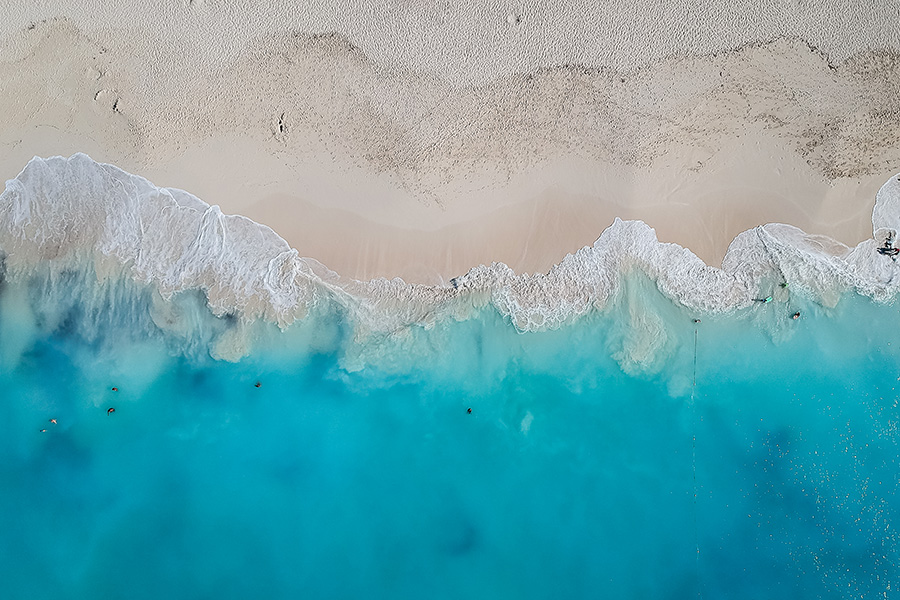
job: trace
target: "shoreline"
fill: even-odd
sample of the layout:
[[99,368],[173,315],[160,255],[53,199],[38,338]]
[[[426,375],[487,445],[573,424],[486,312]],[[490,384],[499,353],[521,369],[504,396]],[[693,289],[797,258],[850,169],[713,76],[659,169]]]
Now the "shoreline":
[[[619,295],[631,273],[640,271],[668,298],[692,313],[713,314],[743,309],[770,295],[779,305],[797,291],[828,311],[849,289],[883,302],[900,294],[900,279],[895,277],[896,263],[877,249],[900,230],[900,175],[893,176],[879,189],[872,217],[873,236],[852,248],[784,224],[771,224],[744,231],[731,242],[720,268],[710,267],[683,246],[659,241],[655,232],[643,222],[615,220],[591,246],[567,255],[544,275],[519,274],[503,263],[478,266],[440,286],[407,283],[398,278],[360,281],[337,274],[313,259],[303,258],[270,228],[244,217],[227,215],[182,190],[157,187],[145,179],[78,153],[70,158],[34,159],[0,195],[0,236],[4,273],[13,277],[49,277],[51,283],[66,271],[104,280],[121,275],[154,286],[161,302],[159,327],[169,328],[169,299],[182,291],[201,290],[214,316],[240,316],[241,327],[261,318],[285,328],[324,301],[333,301],[347,311],[358,335],[397,332],[414,325],[429,327],[441,315],[460,320],[489,304],[521,331],[552,329],[606,306]],[[642,315],[638,298],[626,293],[638,322],[657,323],[653,315]],[[89,304],[108,302],[103,295],[87,299]]]

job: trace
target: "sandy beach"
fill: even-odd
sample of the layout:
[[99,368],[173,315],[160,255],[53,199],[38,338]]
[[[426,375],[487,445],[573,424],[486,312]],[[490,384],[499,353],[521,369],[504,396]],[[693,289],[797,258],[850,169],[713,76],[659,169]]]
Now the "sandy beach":
[[557,12],[535,5],[414,9],[394,4],[339,11],[297,4],[274,9],[193,1],[125,12],[104,11],[88,2],[10,9],[0,31],[0,175],[12,179],[31,157],[85,153],[166,186],[184,189],[232,214],[242,214],[273,228],[300,252],[351,278],[402,277],[408,282],[442,283],[476,265],[500,260],[519,272],[544,272],[569,253],[593,242],[615,217],[643,220],[656,229],[659,239],[686,246],[706,262],[717,266],[735,235],[762,223],[784,222],[851,246],[872,235],[871,214],[876,190],[900,167],[900,40],[886,2],[850,20],[836,3],[809,9],[756,8],[739,13],[678,13],[678,6],[646,2],[606,13],[578,6]]

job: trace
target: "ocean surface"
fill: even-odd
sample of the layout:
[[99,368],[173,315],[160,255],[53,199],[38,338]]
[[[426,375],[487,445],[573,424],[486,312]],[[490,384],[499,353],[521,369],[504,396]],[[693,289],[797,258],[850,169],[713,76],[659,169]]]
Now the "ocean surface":
[[[183,255],[207,257],[221,269],[183,262],[165,278],[86,231],[96,218],[77,220],[77,211],[108,191],[95,181],[88,194],[72,182],[101,168],[140,187],[147,183],[82,157],[39,165],[43,179],[25,172],[0,195],[0,273],[0,595],[5,598],[891,598],[900,582],[897,532],[900,521],[900,312],[893,300],[893,261],[868,246],[875,275],[847,256],[820,258],[849,274],[837,284],[824,266],[810,273],[777,252],[742,296],[723,306],[678,297],[660,273],[638,261],[618,274],[603,297],[581,302],[585,281],[567,281],[564,294],[543,278],[521,280],[535,306],[569,306],[539,327],[515,284],[471,291],[472,272],[444,290],[411,290],[400,282],[349,283],[318,267],[294,276],[316,289],[298,295],[304,308],[291,319],[253,296],[228,295],[222,276],[234,268],[228,248],[208,237],[207,210],[183,197],[179,204],[204,210]],[[130,218],[127,213],[110,211],[103,232]],[[778,228],[752,234],[772,248]],[[53,209],[70,201],[76,212],[57,219]],[[115,194],[149,200],[117,183]],[[190,272],[211,278],[194,284]],[[148,232],[150,217],[137,219]]]

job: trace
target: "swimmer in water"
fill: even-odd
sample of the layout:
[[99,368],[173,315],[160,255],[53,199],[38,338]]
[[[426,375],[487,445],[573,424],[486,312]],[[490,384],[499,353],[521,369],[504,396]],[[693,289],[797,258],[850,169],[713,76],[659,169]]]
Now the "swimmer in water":
[[111,407],[107,411],[107,415],[110,415],[115,412],[116,409]]
[[49,420],[49,422],[55,425],[57,424],[57,419],[53,418]]
[[118,390],[118,388],[116,387],[112,387],[111,390],[115,392],[119,391]]
[[799,319],[800,315],[800,312],[797,312],[792,315],[792,319],[796,320]]
[[472,413],[472,409],[471,408],[467,408],[467,414],[471,414]]
[[261,382],[257,381],[254,385],[256,388],[260,388],[261,386]]
[[40,429],[39,432],[44,433],[48,430],[45,429]]

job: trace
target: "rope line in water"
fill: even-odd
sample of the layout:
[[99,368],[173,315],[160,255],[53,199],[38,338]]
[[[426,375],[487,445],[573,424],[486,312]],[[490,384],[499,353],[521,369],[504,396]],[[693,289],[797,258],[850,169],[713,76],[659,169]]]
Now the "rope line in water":
[[698,498],[698,490],[696,460],[696,429],[697,423],[695,397],[696,387],[697,363],[699,324],[699,319],[695,319],[692,385],[690,398],[691,406],[692,438],[692,463],[693,485],[693,521],[695,536],[695,562],[697,585],[697,597],[701,598],[700,577],[700,556],[698,522],[698,508],[697,504]]

